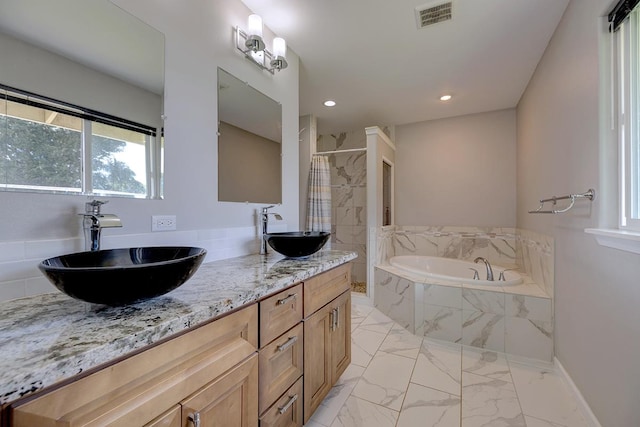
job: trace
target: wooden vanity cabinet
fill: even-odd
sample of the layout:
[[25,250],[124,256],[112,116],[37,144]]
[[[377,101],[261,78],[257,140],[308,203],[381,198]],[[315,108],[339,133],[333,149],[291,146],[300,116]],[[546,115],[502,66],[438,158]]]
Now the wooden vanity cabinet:
[[[194,426],[187,422],[187,417],[198,412],[202,420],[213,416],[231,420],[243,420],[237,424],[218,424],[214,425],[256,426],[258,421],[257,404],[257,373],[258,313],[256,303],[241,310],[194,329],[186,333],[56,389],[13,404],[11,408],[11,425],[15,427],[138,426]],[[179,424],[176,420],[176,411],[180,411]]]
[[301,427],[310,417],[349,364],[351,356],[350,264],[344,264],[220,318],[156,345],[80,378],[68,380],[63,384],[21,399],[9,405],[6,427],[88,427],[92,426],[195,427],[200,426],[249,427]]
[[[304,422],[307,422],[350,363],[351,359],[351,306],[350,283],[350,264],[346,264],[315,277],[305,284],[304,355]],[[309,303],[307,303],[308,284],[311,291]],[[311,308],[308,315],[307,307]]]

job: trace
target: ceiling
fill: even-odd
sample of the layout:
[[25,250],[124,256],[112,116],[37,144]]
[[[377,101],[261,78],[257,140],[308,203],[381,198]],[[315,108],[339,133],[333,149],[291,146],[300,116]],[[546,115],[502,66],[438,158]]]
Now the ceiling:
[[[287,40],[288,47],[300,57],[300,115],[312,114],[317,117],[319,134],[354,130],[368,126],[396,125],[515,107],[532,75],[567,5],[569,0],[453,0],[453,19],[418,30],[415,9],[425,5],[433,6],[445,2],[424,0],[242,0],[253,12],[262,16],[265,26]],[[333,108],[324,107],[323,101],[334,99],[338,104]],[[442,94],[451,94],[453,99],[445,103],[438,99]]]

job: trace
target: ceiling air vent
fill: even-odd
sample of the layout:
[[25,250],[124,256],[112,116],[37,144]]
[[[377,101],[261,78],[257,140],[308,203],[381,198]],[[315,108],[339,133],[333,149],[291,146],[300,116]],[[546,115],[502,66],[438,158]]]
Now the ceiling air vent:
[[424,5],[416,8],[416,15],[418,28],[424,28],[431,25],[442,22],[447,21],[452,19],[452,2],[447,2],[445,3]]

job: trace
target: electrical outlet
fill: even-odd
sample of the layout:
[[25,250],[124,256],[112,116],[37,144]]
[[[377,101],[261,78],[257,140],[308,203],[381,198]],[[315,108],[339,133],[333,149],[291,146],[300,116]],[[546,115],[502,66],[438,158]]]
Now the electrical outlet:
[[152,215],[152,231],[169,231],[176,230],[176,215]]

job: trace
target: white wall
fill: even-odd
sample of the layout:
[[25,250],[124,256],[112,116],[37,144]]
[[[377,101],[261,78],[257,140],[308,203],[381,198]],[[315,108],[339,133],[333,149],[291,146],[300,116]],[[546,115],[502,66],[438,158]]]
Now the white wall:
[[395,223],[399,225],[441,225],[498,226],[515,227],[516,173],[516,114],[514,109],[498,111],[396,126],[395,203],[396,208]]
[[[517,108],[518,139],[517,152],[517,227],[549,234],[555,238],[555,336],[556,356],[570,375],[603,426],[640,426],[640,408],[637,403],[640,386],[640,256],[599,246],[593,237],[584,233],[585,228],[607,224],[616,214],[616,188],[609,183],[615,182],[615,160],[610,163],[609,150],[616,142],[610,139],[608,113],[609,97],[599,95],[599,82],[606,88],[609,84],[606,78],[599,79],[599,46],[607,48],[609,39],[602,19],[615,0],[571,0],[565,13]],[[539,198],[585,191],[592,186],[599,192],[594,203],[579,201],[572,211],[559,215],[531,215],[526,212],[536,207]],[[601,56],[604,62],[610,59],[604,50]]]
[[[165,34],[166,48],[165,86],[166,148],[164,200],[137,200],[114,198],[104,208],[105,212],[116,214],[122,218],[123,228],[106,230],[103,234],[110,245],[109,236],[128,235],[140,236],[138,241],[144,242],[150,230],[151,214],[177,214],[178,231],[209,230],[256,227],[255,210],[259,205],[239,203],[222,203],[217,201],[217,67],[221,67],[283,105],[283,204],[275,210],[282,215],[288,229],[298,230],[298,58],[292,51],[288,52],[289,67],[273,76],[250,64],[235,48],[233,26],[245,25],[249,10],[238,0],[171,2],[118,0],[114,2]],[[35,271],[35,265],[29,256],[44,256],[43,252],[25,250],[25,241],[78,238],[81,234],[80,219],[76,214],[82,210],[87,197],[0,192],[0,273],[11,270],[12,274],[0,275],[0,281],[15,280],[16,286],[26,286],[19,280],[26,271]],[[171,233],[153,233],[153,242],[172,241]],[[2,261],[13,262],[18,258],[24,261],[19,267],[5,265]],[[270,46],[272,36],[265,27],[265,38]],[[240,252],[252,251],[254,247],[246,244]],[[229,251],[230,257],[239,251]],[[22,259],[15,251],[22,251]]]

